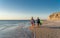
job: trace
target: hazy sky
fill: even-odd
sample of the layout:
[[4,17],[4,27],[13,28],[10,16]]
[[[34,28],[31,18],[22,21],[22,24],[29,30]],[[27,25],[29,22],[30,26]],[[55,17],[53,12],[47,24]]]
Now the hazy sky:
[[37,17],[44,18],[44,19],[48,17],[51,13],[58,12],[60,11],[60,0],[0,0],[0,19],[29,19],[32,15],[35,19]]

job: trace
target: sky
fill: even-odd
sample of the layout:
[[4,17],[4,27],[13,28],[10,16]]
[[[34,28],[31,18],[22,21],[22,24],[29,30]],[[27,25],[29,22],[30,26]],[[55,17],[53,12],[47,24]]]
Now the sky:
[[47,19],[49,15],[56,12],[60,12],[60,0],[0,0],[0,20],[16,20],[29,19],[33,16],[35,20],[38,16],[39,17],[42,19]]

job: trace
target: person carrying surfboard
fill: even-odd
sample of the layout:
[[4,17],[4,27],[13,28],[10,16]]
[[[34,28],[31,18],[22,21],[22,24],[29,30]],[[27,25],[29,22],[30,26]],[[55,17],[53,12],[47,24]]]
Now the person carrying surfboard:
[[38,26],[41,25],[43,24],[39,21],[42,21],[38,18],[40,17],[37,17],[37,24]]

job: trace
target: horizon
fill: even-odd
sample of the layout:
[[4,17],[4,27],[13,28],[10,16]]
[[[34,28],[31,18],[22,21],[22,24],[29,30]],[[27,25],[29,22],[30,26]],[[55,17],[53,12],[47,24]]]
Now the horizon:
[[31,19],[32,15],[34,18],[35,20],[38,16],[40,19],[47,19],[49,15],[56,12],[60,12],[60,0],[0,0],[0,20],[26,20]]

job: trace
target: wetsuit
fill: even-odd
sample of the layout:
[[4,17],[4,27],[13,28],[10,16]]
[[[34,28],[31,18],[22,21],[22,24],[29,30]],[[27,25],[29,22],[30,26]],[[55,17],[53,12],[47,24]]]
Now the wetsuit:
[[37,23],[38,27],[40,24],[41,26],[40,19],[37,19]]

